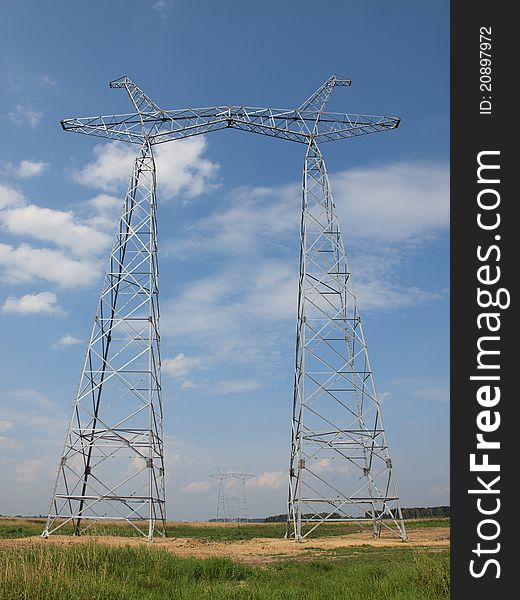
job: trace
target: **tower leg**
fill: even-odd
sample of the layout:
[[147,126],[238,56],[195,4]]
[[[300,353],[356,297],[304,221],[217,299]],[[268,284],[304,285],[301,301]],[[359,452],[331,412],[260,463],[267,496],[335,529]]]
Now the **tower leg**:
[[312,139],[306,153],[303,177],[297,331],[289,479],[287,536],[301,541],[323,522],[356,522],[363,526],[370,525],[373,534],[379,536],[382,528],[402,538],[406,537],[392,465],[356,299],[323,156]]
[[48,535],[66,526],[71,526],[78,536],[95,521],[120,520],[132,526],[151,541],[155,532],[165,535],[164,467],[160,370],[156,198],[156,173],[152,148],[147,139],[142,146],[136,159],[105,276],[62,454],[44,535]]

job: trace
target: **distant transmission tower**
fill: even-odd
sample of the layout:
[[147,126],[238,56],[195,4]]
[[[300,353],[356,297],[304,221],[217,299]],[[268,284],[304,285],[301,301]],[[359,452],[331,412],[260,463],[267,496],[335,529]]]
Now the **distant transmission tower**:
[[220,470],[218,474],[211,475],[209,476],[213,478],[218,479],[219,483],[217,504],[216,513],[216,521],[227,521],[227,511],[225,490],[224,488],[226,479],[228,478],[228,474],[221,473]]
[[[216,521],[248,522],[247,494],[246,483],[247,480],[255,478],[257,476],[247,473],[238,473],[232,472],[222,473],[219,469],[217,474],[209,475],[219,481],[217,505]],[[231,479],[235,479],[240,481],[240,497],[237,504],[237,510],[234,512],[230,510],[234,499],[228,497],[226,493],[225,482]]]
[[152,147],[157,144],[230,128],[305,144],[300,243],[298,315],[289,480],[287,536],[300,541],[325,521],[368,522],[377,537],[385,528],[406,539],[389,450],[344,247],[320,144],[398,128],[400,118],[324,112],[326,104],[335,86],[351,86],[350,80],[332,76],[298,109],[280,109],[233,106],[162,110],[126,76],[111,83],[111,87],[126,88],[136,113],[62,120],[64,130],[136,144],[140,146],[105,280],[49,512],[45,537],[71,521],[78,535],[86,519],[123,519],[131,523],[147,520],[148,530],[141,532],[151,539],[155,530],[164,533],[164,484],[158,312],[155,170]]

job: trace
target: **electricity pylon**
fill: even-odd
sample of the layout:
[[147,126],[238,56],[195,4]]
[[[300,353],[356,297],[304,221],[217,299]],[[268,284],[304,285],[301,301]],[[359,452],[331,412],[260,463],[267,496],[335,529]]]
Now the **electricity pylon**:
[[[64,130],[140,145],[140,156],[147,159],[153,174],[148,206],[150,222],[155,223],[155,174],[152,149],[153,145],[225,129],[236,129],[304,144],[307,148],[304,167],[300,243],[300,263],[295,371],[289,481],[287,536],[300,541],[324,521],[341,520],[370,521],[375,535],[387,528],[406,539],[395,481],[359,314],[323,157],[319,146],[327,142],[395,129],[401,120],[396,117],[325,112],[325,106],[333,89],[338,86],[351,86],[351,81],[333,75],[309,99],[296,109],[257,108],[231,105],[163,111],[126,76],[109,84],[126,90],[134,103],[135,113],[62,120]],[[90,421],[85,430],[71,421],[45,535],[61,526],[60,518],[74,521],[77,533],[87,509],[102,501],[125,505],[129,498],[119,495],[119,485],[103,483],[103,492],[86,495],[87,483],[92,476],[92,451],[101,450],[103,437],[114,432],[103,420],[101,430],[96,429],[103,394],[107,397],[104,372],[119,374],[128,363],[114,369],[109,359],[111,338],[109,334],[102,352],[95,355],[101,362],[101,371],[89,366],[90,345],[82,378],[92,387],[93,408],[86,413]],[[156,357],[153,367],[156,377],[150,377],[149,394],[155,381],[157,402],[146,404],[153,420],[160,426],[158,307],[150,301],[156,310],[150,318],[148,354]],[[117,288],[109,286],[112,318],[120,319]],[[159,508],[164,519],[164,496],[155,498],[150,494],[145,500],[151,508]],[[137,158],[129,194],[142,174]],[[154,439],[162,457],[162,434],[149,436],[149,449]],[[86,396],[80,384],[73,417]],[[65,480],[75,456],[83,463]],[[138,339],[126,338],[125,351],[137,346]],[[153,460],[148,462],[152,481],[158,482]],[[126,271],[122,271],[113,286],[125,285]],[[136,453],[133,440],[124,437],[127,448]],[[150,515],[148,537],[152,537],[154,517]],[[134,395],[140,388],[127,384],[127,392]],[[104,451],[102,461],[114,455]],[[304,532],[302,526],[310,523],[310,529]],[[128,219],[123,214],[123,231]],[[112,510],[112,518],[121,512]],[[157,347],[155,356],[149,349]]]
[[[239,473],[231,472],[223,473],[218,469],[218,473],[209,476],[218,480],[219,484],[216,515],[216,521],[248,522],[247,494],[246,481],[255,478],[255,475],[247,473]],[[235,479],[240,481],[240,496],[238,502],[236,514],[230,513],[230,499],[226,493],[225,482],[231,479]]]
[[[165,535],[165,507],[162,408],[160,370],[156,201],[156,171],[152,147],[145,128],[141,122],[141,145],[137,155],[110,256],[63,451],[43,537],[71,524],[75,534],[79,535],[95,521],[122,519],[151,541],[155,532]],[[137,112],[155,105],[128,83],[126,87]]]

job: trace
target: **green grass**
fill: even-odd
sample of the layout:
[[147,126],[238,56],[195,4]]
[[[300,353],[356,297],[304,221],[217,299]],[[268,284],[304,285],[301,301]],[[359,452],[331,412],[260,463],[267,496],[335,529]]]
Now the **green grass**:
[[[179,537],[221,541],[247,540],[257,538],[283,538],[285,531],[285,523],[276,523],[212,526],[181,523],[167,526],[167,537]],[[25,519],[23,520],[0,520],[0,538],[16,538],[40,535],[45,524],[40,520],[34,519]],[[96,535],[109,535],[131,537],[137,534],[131,526],[108,523],[104,525],[96,525],[87,531],[87,534]],[[322,524],[316,531],[316,537],[326,537],[334,535],[346,535],[359,532],[360,528],[355,524]],[[421,527],[449,527],[449,518],[434,518],[409,521],[405,525],[409,529]],[[66,525],[56,533],[68,535],[72,534],[72,528]]]
[[111,547],[93,542],[65,547],[41,544],[5,547],[0,554],[0,600],[224,600],[441,600],[449,598],[449,564],[447,551],[419,552],[404,548],[358,548],[323,559],[277,562],[265,568],[246,566],[225,558],[197,559],[176,557],[162,549],[148,546]]

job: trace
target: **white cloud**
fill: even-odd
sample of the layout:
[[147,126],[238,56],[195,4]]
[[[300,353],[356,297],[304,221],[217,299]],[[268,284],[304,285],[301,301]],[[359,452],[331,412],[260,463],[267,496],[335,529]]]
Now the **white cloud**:
[[98,230],[107,231],[111,236],[114,232],[122,211],[123,203],[122,198],[102,193],[83,203],[88,213],[84,219],[85,224]]
[[[288,336],[296,318],[298,263],[297,251],[300,210],[300,184],[291,184],[273,188],[240,188],[230,193],[222,204],[215,202],[214,212],[184,229],[184,237],[162,245],[171,259],[180,260],[196,257],[218,258],[219,270],[185,284],[171,300],[163,301],[162,319],[163,333],[191,342],[196,352],[202,343],[208,359],[258,361],[261,356],[273,358],[280,348],[281,336]],[[401,280],[402,265],[427,242],[447,228],[449,220],[448,169],[446,163],[406,162],[341,172],[332,177],[337,207],[349,257],[353,283],[361,312],[396,310],[437,301],[445,295],[443,290],[428,290]],[[255,344],[255,339],[262,339],[262,344]]]
[[8,431],[13,428],[14,423],[10,420],[0,419],[0,433],[4,433]]
[[350,238],[375,239],[379,241],[400,241],[433,233],[446,229],[449,225],[449,165],[444,163],[416,161],[347,170],[333,175],[331,183],[338,212],[340,216],[344,236]]
[[90,258],[81,260],[72,258],[66,252],[45,248],[34,248],[26,244],[22,244],[16,248],[10,245],[0,243],[0,268],[4,271],[0,273],[0,279],[13,284],[28,282],[38,279],[47,281],[63,287],[89,287],[100,276],[100,266]]
[[237,256],[236,263],[223,270],[202,279],[191,281],[185,286],[175,300],[163,304],[163,324],[166,332],[180,334],[217,334],[227,331],[243,330],[243,324],[255,317],[268,322],[296,317],[295,301],[297,292],[297,284],[296,259],[292,268],[285,261],[257,257],[255,269],[250,269],[248,263],[241,265]]
[[31,178],[39,175],[45,171],[49,167],[48,163],[42,161],[38,161],[22,160],[18,165],[15,170],[15,174],[19,177],[24,178]]
[[201,386],[199,385],[201,384],[185,379],[187,380],[183,380],[180,387],[182,388],[180,389],[195,389]]
[[37,459],[27,460],[23,462],[18,466],[14,469],[16,481],[23,483],[30,483],[34,481],[38,478],[38,475],[42,472],[43,462]]
[[280,471],[276,471],[274,472],[265,472],[254,479],[247,480],[247,486],[253,488],[280,489],[288,485],[288,476],[286,472]]
[[43,116],[42,112],[30,106],[26,105],[17,104],[12,111],[8,112],[8,116],[13,123],[17,126],[28,125],[33,128],[36,127]]
[[332,459],[321,459],[311,466],[310,467],[311,470],[316,473],[321,474],[329,473],[333,471]]
[[60,247],[56,249],[47,247],[37,248],[25,242],[17,246],[0,242],[0,280],[13,284],[27,282],[39,279],[54,283],[62,287],[88,287],[97,279],[101,272],[99,257],[104,256],[110,246],[117,221],[115,214],[115,206],[122,203],[111,196],[102,194],[80,205],[80,213],[87,213],[79,216],[70,211],[63,211],[43,207],[29,203],[24,195],[16,189],[0,184],[0,226],[8,233],[14,236],[30,237]]
[[92,227],[78,222],[71,211],[62,211],[41,207],[34,204],[30,204],[21,207],[13,208],[0,212],[0,221],[10,234],[27,235],[39,240],[50,242],[66,249],[77,255],[97,253],[109,247],[112,238],[106,233],[99,231]]
[[[207,144],[203,136],[195,137],[156,146],[155,151],[158,179],[158,192],[160,196],[169,199],[179,196],[189,199],[208,191],[214,187],[213,180],[218,170],[218,165],[203,157]],[[83,185],[109,192],[118,190],[127,185],[136,153],[136,146],[116,142],[98,145],[94,149],[94,161],[73,172],[73,178]]]
[[210,488],[210,483],[207,481],[196,481],[190,483],[186,485],[181,489],[181,493],[202,493],[207,492]]
[[8,186],[0,184],[0,210],[10,207],[23,206],[27,201],[24,195],[20,192]]
[[35,78],[37,82],[51,87],[56,85],[56,81],[51,78],[48,74],[43,74],[35,77]]
[[56,343],[57,346],[62,346],[66,347],[80,344],[84,341],[83,340],[70,334],[64,334]]
[[[392,163],[387,165],[341,171],[331,176],[331,184],[342,231],[348,250],[362,242],[372,245],[375,241],[379,244],[419,242],[449,227],[449,166],[445,163],[418,161]],[[175,256],[190,256],[195,252],[219,251],[224,253],[237,252],[248,254],[257,253],[260,245],[272,253],[285,250],[289,239],[298,235],[300,220],[301,187],[299,182],[275,187],[239,187],[229,194],[231,200],[192,226],[183,242],[167,249]],[[183,249],[185,255],[180,254],[179,248]]]
[[3,304],[1,308],[2,312],[12,314],[23,315],[21,316],[36,314],[63,315],[64,311],[59,307],[56,294],[49,292],[42,292],[33,294],[27,294],[21,297],[9,296]]
[[116,207],[120,209],[122,206],[122,200],[117,197],[105,194],[99,194],[85,203],[94,208],[98,212],[105,212],[107,211],[112,212]]
[[156,146],[158,189],[159,197],[169,199],[179,197],[190,199],[212,190],[216,187],[214,180],[218,171],[218,165],[203,157],[207,147],[207,143],[203,135],[174,142]]
[[41,175],[49,167],[48,163],[41,161],[23,160],[18,163],[14,163],[7,161],[2,161],[0,165],[6,175],[13,176],[19,178],[26,179]]
[[154,10],[156,10],[162,19],[163,18],[164,18],[169,7],[171,6],[172,2],[169,0],[156,0],[153,5]]
[[297,236],[299,227],[300,188],[296,183],[272,188],[264,187],[260,188],[240,187],[229,193],[227,201],[222,203],[222,207],[215,210],[208,216],[201,219],[191,226],[181,245],[177,239],[171,244],[167,239],[163,245],[165,252],[177,257],[191,257],[194,253],[219,252],[225,255],[233,255],[236,259],[258,255],[259,246],[272,253],[278,255],[280,251],[284,252],[288,241],[293,237]]
[[174,358],[169,358],[163,359],[161,367],[164,373],[175,378],[184,378],[191,370],[200,368],[201,364],[201,357],[189,357],[182,353],[178,353]]
[[189,389],[204,388],[209,393],[213,393],[221,395],[238,393],[257,390],[262,387],[258,381],[246,379],[226,380],[214,382],[202,381],[195,382],[187,378],[191,372],[200,370],[205,366],[202,357],[192,356],[187,356],[183,353],[179,353],[173,358],[167,358],[162,361],[161,367],[163,373],[176,379],[180,385],[181,389]]
[[128,183],[131,173],[133,163],[138,149],[132,145],[116,142],[104,144],[99,144],[94,147],[94,161],[77,170],[72,173],[73,179],[79,183],[86,186],[101,189],[105,191],[116,191],[124,184]]

